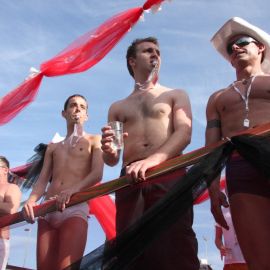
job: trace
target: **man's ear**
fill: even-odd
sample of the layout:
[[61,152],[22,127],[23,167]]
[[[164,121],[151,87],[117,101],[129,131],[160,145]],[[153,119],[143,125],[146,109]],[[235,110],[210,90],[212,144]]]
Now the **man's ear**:
[[257,44],[257,45],[259,49],[259,50],[262,54],[265,50],[265,45],[260,43]]
[[128,60],[130,66],[133,67],[135,66],[135,62],[136,63],[134,58],[132,57],[131,56]]

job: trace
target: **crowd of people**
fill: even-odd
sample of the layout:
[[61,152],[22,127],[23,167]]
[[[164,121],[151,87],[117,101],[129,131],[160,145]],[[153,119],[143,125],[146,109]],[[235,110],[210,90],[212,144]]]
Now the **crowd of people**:
[[[186,174],[186,168],[181,169],[177,176],[169,174],[145,182],[147,170],[181,154],[191,141],[192,127],[192,115],[189,97],[184,89],[171,89],[158,83],[158,77],[161,61],[159,44],[156,38],[149,37],[134,40],[127,50],[126,58],[128,70],[134,81],[134,87],[129,95],[111,105],[108,111],[108,122],[119,121],[123,123],[124,150],[111,147],[115,134],[110,125],[102,127],[100,135],[86,134],[82,128],[88,117],[88,104],[86,98],[77,93],[67,98],[61,115],[66,120],[67,132],[64,141],[48,144],[42,169],[29,197],[23,207],[24,219],[31,223],[35,222],[33,208],[43,196],[45,200],[56,199],[57,211],[38,218],[37,249],[37,269],[64,269],[82,258],[87,238],[87,226],[88,206],[86,202],[66,208],[73,194],[95,185],[102,180],[104,163],[113,166],[122,161],[122,169],[119,175],[128,177],[133,184],[116,192],[116,232],[118,236],[135,223],[167,194]],[[206,147],[223,139],[229,139],[243,131],[269,122],[270,98],[267,82],[270,78],[270,36],[264,31],[240,18],[235,17],[226,22],[213,37],[212,42],[214,46],[226,60],[230,62],[236,73],[236,80],[228,86],[212,94],[209,99],[206,110]],[[216,244],[222,257],[226,257],[224,269],[235,269],[264,270],[269,269],[267,256],[270,249],[270,215],[268,211],[270,204],[270,183],[265,175],[235,151],[230,157],[226,165],[226,177],[229,200],[220,189],[219,178],[214,179],[209,188],[211,210],[216,222]],[[173,224],[157,235],[139,256],[134,261],[128,269],[171,269],[194,270],[200,269],[197,238],[192,228],[193,220],[193,208],[191,204]],[[9,214],[18,210],[21,194],[17,186],[8,182],[9,163],[5,157],[0,157],[0,215]],[[1,231],[0,262],[5,270],[8,253],[8,229],[4,227]],[[241,260],[232,258],[243,253]],[[235,251],[236,243],[239,250]]]

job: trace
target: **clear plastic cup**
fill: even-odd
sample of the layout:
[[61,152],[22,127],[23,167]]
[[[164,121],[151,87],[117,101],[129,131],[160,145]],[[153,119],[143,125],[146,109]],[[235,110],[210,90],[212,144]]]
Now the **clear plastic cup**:
[[114,133],[113,140],[111,143],[111,146],[113,150],[122,150],[123,148],[123,123],[119,121],[113,121],[108,123],[109,127],[110,126]]

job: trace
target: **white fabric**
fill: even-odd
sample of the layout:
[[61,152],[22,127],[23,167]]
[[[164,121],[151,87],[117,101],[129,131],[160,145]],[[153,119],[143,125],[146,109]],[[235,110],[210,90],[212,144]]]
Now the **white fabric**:
[[0,238],[0,270],[5,270],[6,268],[7,263],[8,261],[10,246],[9,239],[6,239]]
[[264,58],[262,65],[262,70],[266,73],[270,73],[270,35],[261,29],[253,25],[241,18],[237,17],[233,17],[224,24],[216,33],[212,38],[211,41],[216,50],[227,60],[230,62],[230,57],[227,51],[228,40],[232,37],[241,34],[247,35],[252,37],[261,43],[265,45]]
[[222,227],[218,224],[216,224],[217,227],[221,227],[222,229],[223,236],[225,247],[231,249],[231,253],[227,256],[225,256],[225,259],[224,264],[243,263],[245,263],[238,241],[236,236],[231,217],[230,210],[229,208],[224,208],[222,209],[224,217],[229,227],[229,230],[227,230]]

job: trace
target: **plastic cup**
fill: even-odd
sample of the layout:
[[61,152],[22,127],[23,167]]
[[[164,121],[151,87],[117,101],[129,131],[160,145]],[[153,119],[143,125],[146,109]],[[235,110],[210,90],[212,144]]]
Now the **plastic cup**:
[[111,143],[111,146],[113,150],[119,150],[123,149],[123,123],[119,121],[111,121],[113,122],[109,122],[108,124],[111,128],[114,133],[113,140]]

